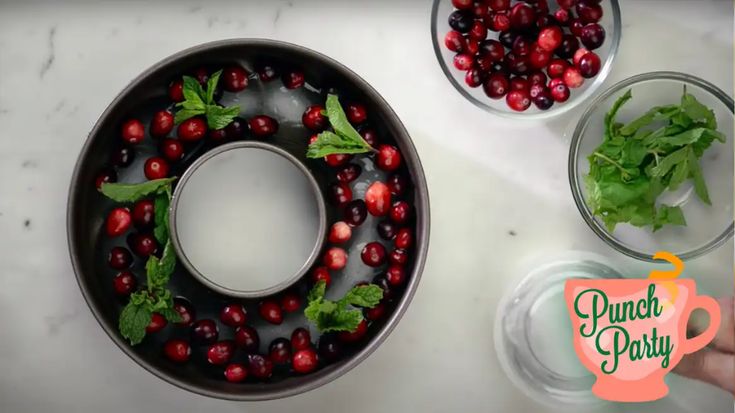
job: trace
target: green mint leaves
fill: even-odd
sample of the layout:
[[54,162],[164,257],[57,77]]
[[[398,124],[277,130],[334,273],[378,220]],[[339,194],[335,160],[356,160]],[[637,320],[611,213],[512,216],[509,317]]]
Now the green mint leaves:
[[240,113],[240,108],[238,105],[227,107],[223,107],[217,104],[214,100],[214,93],[220,77],[222,73],[222,69],[213,74],[208,80],[206,89],[205,91],[196,79],[188,76],[183,76],[183,94],[185,100],[176,104],[180,109],[176,112],[174,120],[176,125],[194,116],[205,115],[209,129],[221,129],[227,126]]
[[687,225],[681,207],[657,204],[657,198],[666,190],[676,191],[687,179],[692,179],[696,193],[701,200],[710,206],[711,202],[699,161],[704,152],[715,141],[725,142],[725,136],[716,130],[717,122],[713,111],[702,104],[692,95],[687,93],[685,88],[680,104],[654,107],[639,117],[626,124],[616,122],[617,113],[632,97],[630,89],[615,102],[605,117],[603,143],[589,156],[590,170],[584,179],[588,194],[587,202],[594,215],[600,218],[611,232],[618,223],[628,223],[638,227],[650,226],[656,231],[666,225]]
[[324,333],[332,331],[341,331],[354,332],[363,320],[362,310],[347,307],[354,306],[368,308],[373,308],[383,299],[383,291],[379,286],[371,285],[356,286],[346,293],[344,297],[337,302],[325,299],[326,285],[325,281],[319,281],[312,289],[307,296],[308,304],[304,312],[306,318],[316,325],[319,330]]
[[308,146],[307,153],[307,158],[321,158],[328,155],[335,154],[353,154],[369,152],[374,150],[360,135],[349,122],[337,96],[331,94],[327,96],[326,105],[326,114],[332,127],[335,132],[327,131],[320,133],[315,141]]
[[150,195],[158,192],[164,188],[169,187],[176,177],[148,181],[143,183],[137,184],[111,183],[102,183],[100,190],[105,196],[117,202],[135,202]]

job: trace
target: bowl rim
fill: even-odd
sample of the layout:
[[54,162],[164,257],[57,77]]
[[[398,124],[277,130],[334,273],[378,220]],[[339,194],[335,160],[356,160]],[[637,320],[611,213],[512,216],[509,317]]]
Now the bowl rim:
[[[581,182],[578,178],[579,169],[577,160],[582,140],[589,118],[594,110],[605,100],[621,91],[636,84],[653,80],[670,80],[692,85],[705,90],[720,100],[735,115],[733,98],[728,95],[714,84],[695,76],[681,72],[669,71],[655,71],[638,74],[627,78],[611,86],[591,101],[576,123],[571,133],[571,138],[568,162],[568,174],[570,186],[575,203],[582,217],[592,231],[607,244],[625,255],[639,260],[653,263],[657,261],[651,256],[631,248],[616,239],[594,217],[586,203],[583,195]],[[692,250],[676,254],[681,260],[689,260],[702,256],[716,249],[733,237],[735,226],[735,221],[719,235],[707,243]]]
[[472,96],[461,83],[456,80],[452,73],[452,69],[442,56],[442,47],[439,42],[438,31],[438,17],[439,5],[443,2],[447,2],[451,0],[434,0],[431,13],[431,34],[434,53],[445,76],[458,92],[475,106],[492,114],[511,119],[534,120],[549,119],[567,113],[585,101],[597,91],[604,82],[611,71],[613,63],[619,50],[622,28],[621,12],[618,0],[609,0],[612,8],[613,26],[613,32],[610,40],[612,41],[609,54],[598,74],[594,78],[592,84],[572,100],[568,100],[562,105],[558,105],[549,110],[534,113],[503,111],[497,109]]
[[[370,84],[346,66],[329,56],[302,46],[282,41],[263,38],[231,38],[198,44],[170,55],[155,63],[140,73],[119,92],[101,114],[88,135],[76,161],[69,186],[66,220],[67,238],[71,263],[79,289],[92,314],[110,339],[131,359],[150,373],[179,388],[208,397],[237,401],[257,401],[278,399],[297,395],[320,387],[347,373],[363,361],[379,347],[395,328],[407,309],[417,289],[424,268],[429,246],[430,220],[429,193],[423,168],[414,144],[406,128],[390,105]],[[315,375],[314,379],[286,387],[262,390],[255,393],[240,394],[191,384],[175,375],[156,367],[139,354],[119,335],[116,324],[108,321],[94,303],[94,294],[81,273],[80,247],[76,244],[74,208],[83,186],[77,185],[82,172],[82,160],[90,156],[93,138],[99,134],[104,120],[110,116],[113,110],[133,88],[145,81],[150,74],[177,60],[212,49],[227,47],[271,47],[291,52],[309,55],[332,67],[381,108],[387,121],[395,127],[398,133],[394,136],[408,164],[412,165],[411,176],[415,190],[416,224],[416,236],[414,266],[403,294],[394,311],[385,321],[381,329],[358,351],[322,375]]]

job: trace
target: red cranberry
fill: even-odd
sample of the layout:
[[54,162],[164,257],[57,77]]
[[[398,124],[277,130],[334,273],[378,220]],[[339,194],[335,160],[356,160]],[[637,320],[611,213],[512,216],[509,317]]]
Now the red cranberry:
[[277,302],[273,300],[264,300],[259,305],[259,312],[262,318],[269,323],[278,325],[283,322],[283,315],[282,310]]
[[465,71],[470,69],[472,65],[474,60],[472,55],[468,53],[460,53],[455,55],[453,61],[455,68]]
[[335,182],[330,185],[331,200],[336,206],[341,206],[352,200],[353,194],[351,189],[348,184],[341,182]]
[[204,119],[198,117],[194,117],[183,121],[177,128],[177,135],[181,141],[192,142],[200,140],[206,135],[207,129],[207,125]]
[[274,67],[268,64],[258,64],[256,67],[256,71],[260,80],[266,82],[273,80],[277,75],[276,71]]
[[536,11],[543,14],[549,12],[549,8],[547,0],[532,0],[528,2],[532,4],[533,4]]
[[564,102],[568,100],[570,95],[570,91],[566,84],[560,83],[550,89],[551,96],[555,102]]
[[344,249],[336,247],[332,247],[327,250],[324,255],[323,260],[323,264],[330,270],[339,270],[343,269],[346,265],[347,261],[347,255]]
[[584,23],[596,23],[601,19],[603,14],[603,10],[600,4],[596,4],[593,2],[581,2],[576,5],[576,10],[579,17]]
[[599,56],[593,52],[588,52],[579,59],[579,63],[577,65],[581,74],[585,78],[591,78],[595,76],[599,73],[601,66],[601,62]]
[[358,341],[364,337],[367,332],[367,324],[365,320],[362,320],[358,325],[358,326],[354,332],[349,332],[345,331],[339,332],[338,336],[340,340],[344,342],[351,343]]
[[217,325],[213,320],[209,319],[204,319],[198,320],[193,324],[191,331],[191,335],[193,340],[200,343],[212,343],[216,342],[219,336],[219,333]]
[[389,187],[384,182],[376,181],[369,186],[365,194],[365,200],[368,212],[372,215],[377,216],[383,216],[387,214],[390,208],[391,194]]
[[124,270],[116,275],[113,279],[113,286],[116,293],[121,296],[127,296],[131,294],[135,289],[137,285],[137,281],[134,275],[128,270]]
[[111,162],[114,166],[119,167],[126,167],[130,165],[133,161],[135,156],[135,152],[131,147],[123,146],[113,152],[111,158]]
[[378,267],[385,263],[386,257],[386,251],[384,246],[378,242],[370,242],[362,249],[361,256],[363,262],[367,265],[371,267]]
[[[556,21],[554,17],[550,15],[545,14],[538,17],[537,18],[536,23],[536,27],[540,29],[542,29],[550,26],[555,23],[556,23]],[[537,12],[541,13],[540,11]]]
[[160,179],[167,177],[169,172],[169,167],[168,162],[164,159],[160,157],[153,157],[148,159],[145,163],[144,168],[144,173],[147,179],[151,180]]
[[485,55],[490,57],[493,62],[501,61],[504,57],[505,52],[504,47],[499,41],[492,39],[483,41],[480,45],[480,52]]
[[147,258],[149,256],[156,253],[158,249],[158,245],[156,240],[154,236],[150,234],[142,234],[139,233],[135,234],[130,234],[127,239],[129,245],[133,252],[137,255],[143,258]]
[[183,83],[180,79],[172,82],[169,86],[168,93],[170,99],[175,102],[179,102],[184,101],[183,88]]
[[206,86],[207,83],[209,79],[209,74],[206,68],[199,68],[194,71],[194,76],[193,76],[202,86]]
[[334,335],[322,335],[319,340],[318,351],[319,349],[319,357],[324,360],[328,362],[332,362],[336,361],[340,358],[342,351],[342,347],[341,345]]
[[[491,57],[487,54],[478,54],[475,58],[475,67],[481,72],[485,73],[490,71],[493,67],[494,63]],[[471,77],[473,78],[470,81],[474,83],[477,79],[484,78],[484,76],[473,73]],[[473,69],[471,67],[469,70]]]
[[387,240],[392,240],[395,236],[397,232],[397,228],[393,222],[386,220],[380,222],[377,227],[378,233],[382,239]]
[[478,53],[479,49],[479,41],[474,39],[469,39],[465,42],[467,43],[466,47],[464,51],[465,52],[471,55],[475,55]]
[[109,237],[116,237],[126,232],[131,225],[132,219],[130,211],[126,208],[119,207],[114,209],[108,214],[106,222],[106,232]]
[[111,268],[116,269],[125,269],[129,267],[132,263],[133,258],[130,252],[126,248],[117,246],[111,249],[108,255],[108,264]]
[[243,348],[245,352],[250,353],[257,352],[260,344],[259,335],[255,329],[246,325],[238,327],[235,331],[235,341],[237,346]]
[[268,116],[264,115],[260,115],[254,117],[249,120],[249,126],[251,131],[253,135],[260,138],[269,136],[273,135],[277,132],[279,127],[278,122],[274,119]]
[[528,57],[528,62],[533,68],[537,69],[541,69],[547,66],[551,59],[552,53],[545,50],[541,48],[538,44],[534,44]]
[[351,237],[352,233],[352,229],[348,224],[343,221],[338,221],[332,225],[329,234],[328,238],[331,243],[335,244],[339,244],[347,242]]
[[570,88],[577,88],[581,86],[584,82],[584,78],[580,72],[576,67],[570,66],[565,70],[563,79],[565,84]]
[[450,14],[448,18],[448,23],[451,28],[461,33],[468,33],[470,30],[474,21],[474,16],[472,10],[456,10]]
[[145,128],[142,122],[136,119],[130,119],[123,124],[121,133],[123,141],[128,144],[132,145],[140,143],[144,139],[145,133]]
[[399,168],[401,164],[401,157],[400,153],[396,147],[391,145],[383,144],[377,148],[378,152],[376,162],[376,166],[381,169],[385,171],[393,171]]
[[515,41],[518,36],[518,34],[512,31],[503,31],[499,34],[498,39],[503,46],[511,50]]
[[317,368],[318,364],[317,354],[314,350],[310,349],[305,349],[296,352],[293,356],[292,365],[293,369],[298,373],[305,374],[313,371]]
[[305,82],[305,78],[303,73],[299,71],[292,71],[285,74],[283,78],[283,83],[286,88],[291,89],[296,89],[303,86]]
[[527,110],[531,103],[530,96],[528,91],[522,90],[511,90],[506,97],[507,104],[512,110],[521,112]]
[[582,30],[585,24],[580,20],[582,19],[575,18],[570,20],[569,25],[569,29],[571,33],[572,34],[577,37],[581,37],[582,35]]
[[181,318],[181,321],[176,323],[177,325],[184,326],[189,326],[194,322],[196,313],[195,314],[195,310],[190,301],[182,297],[176,297],[173,301],[173,309],[178,312]]
[[321,281],[324,281],[327,288],[331,283],[331,276],[328,268],[323,266],[319,266],[314,269],[312,273],[312,282],[315,284]]
[[503,73],[497,72],[491,74],[483,85],[483,90],[487,96],[493,99],[499,99],[503,97],[508,91],[510,87],[510,83],[507,77]]
[[572,58],[574,54],[579,48],[579,42],[577,38],[571,34],[563,35],[563,39],[560,46],[556,50],[556,54],[560,57],[566,59]]
[[405,265],[408,260],[408,253],[403,249],[398,248],[391,251],[388,257],[390,263],[396,265]]
[[509,9],[510,8],[511,0],[489,0],[488,2],[488,6],[494,11],[504,11]]
[[545,83],[535,83],[534,85],[533,83],[529,89],[529,95],[533,101],[534,98],[541,93],[546,90],[546,88]]
[[112,169],[108,169],[101,172],[95,179],[95,186],[99,191],[103,183],[113,183],[117,181],[117,173]]
[[559,9],[554,12],[554,19],[560,24],[564,25],[569,22],[570,15],[568,10],[564,9]]
[[350,123],[354,125],[358,125],[364,123],[367,119],[367,110],[364,105],[357,103],[351,103],[347,105],[345,112],[348,119]]
[[467,71],[465,77],[465,81],[468,86],[473,88],[478,87],[482,84],[484,77],[482,70],[478,67],[474,67]]
[[460,53],[466,48],[466,41],[462,35],[462,34],[456,31],[452,30],[447,33],[444,40],[446,48],[450,50],[455,52]]
[[410,248],[413,242],[413,237],[410,229],[406,228],[403,228],[398,231],[394,243],[396,248],[405,249]]
[[158,313],[153,312],[151,316],[151,320],[147,327],[146,327],[145,331],[150,334],[155,333],[163,329],[167,325],[167,321],[165,317]]
[[280,304],[283,310],[287,312],[295,312],[299,310],[301,306],[301,299],[297,293],[293,292],[287,292],[281,297]]
[[226,325],[232,327],[237,327],[242,326],[246,323],[247,319],[247,314],[245,309],[242,305],[236,304],[231,304],[224,307],[220,313],[220,320]]
[[511,19],[507,14],[503,13],[496,13],[492,18],[492,24],[491,29],[500,32],[504,32],[508,31],[511,27]]
[[292,332],[291,339],[291,344],[294,351],[296,351],[311,348],[311,337],[309,331],[303,328],[297,328]]
[[217,129],[209,130],[208,135],[208,137],[212,140],[216,142],[220,142],[226,140],[227,138],[227,133],[225,128],[220,128],[222,129]]
[[549,52],[553,52],[555,49],[561,45],[563,34],[562,30],[557,26],[550,26],[542,29],[538,36],[538,45],[543,49]]
[[408,181],[404,175],[398,174],[393,174],[387,179],[387,184],[389,188],[391,193],[395,195],[401,195],[405,193],[410,183]]
[[302,116],[302,122],[306,128],[318,132],[324,130],[328,125],[328,119],[321,113],[325,109],[320,105],[312,105],[307,108]]
[[281,365],[289,363],[291,359],[291,345],[289,341],[285,338],[280,337],[275,339],[270,343],[269,348],[269,358],[273,363],[277,365]]
[[469,36],[471,40],[481,41],[486,39],[488,30],[482,22],[478,20],[473,23],[469,32]]
[[538,109],[543,110],[547,110],[553,106],[554,101],[548,89],[543,88],[536,96],[532,98],[534,104]]
[[517,30],[525,29],[531,27],[534,23],[536,19],[536,13],[534,9],[528,4],[523,2],[519,2],[514,5],[511,10],[510,17],[511,23],[511,27]]
[[382,276],[383,275],[378,275],[372,280],[372,284],[380,287],[383,291],[383,300],[387,301],[392,300],[394,295],[394,291],[392,285],[387,281],[386,277]]
[[248,372],[254,377],[260,379],[268,379],[272,376],[273,364],[268,358],[258,354],[252,354],[248,356]]
[[556,87],[557,85],[564,84],[563,76],[559,78],[554,78],[549,81],[548,85],[548,89],[550,90]]
[[588,53],[592,53],[590,51],[585,48],[579,48],[575,53],[573,57],[573,64],[578,67],[579,67],[581,58]]
[[399,286],[403,284],[406,280],[406,275],[404,270],[402,266],[396,265],[392,265],[387,269],[385,277],[389,284],[395,286]]
[[452,0],[452,3],[455,8],[460,9],[469,9],[473,7],[473,4],[474,0]]
[[184,150],[183,146],[179,140],[167,138],[162,141],[161,146],[161,153],[168,161],[172,162],[176,162],[182,159],[184,155]]
[[341,167],[336,173],[337,179],[341,182],[348,183],[353,181],[358,178],[362,171],[362,169],[359,165],[355,164],[348,164]]
[[228,340],[226,341],[221,341],[210,345],[207,352],[207,360],[210,364],[217,365],[222,365],[228,363],[231,359],[234,353],[235,349],[235,345],[233,341]]
[[365,128],[360,130],[360,132],[359,132],[361,136],[370,146],[375,147],[378,143],[378,139],[377,134],[374,129],[369,128]]
[[404,223],[410,218],[411,212],[411,207],[407,202],[403,201],[399,201],[394,203],[390,209],[389,214],[392,221],[398,224]]
[[355,227],[361,225],[365,220],[367,216],[367,209],[364,200],[359,200],[354,200],[345,205],[343,212],[343,220],[349,225]]
[[596,23],[589,23],[582,28],[582,33],[580,37],[583,44],[589,50],[594,50],[600,47],[604,43],[605,37],[605,32],[604,28],[600,25]]
[[513,53],[508,53],[506,56],[506,63],[511,72],[517,75],[524,75],[528,73],[531,69],[528,57],[519,56]]
[[558,78],[562,77],[569,64],[566,60],[560,59],[553,59],[549,64],[547,69],[547,73],[549,77],[554,78]]
[[566,10],[571,8],[575,6],[576,5],[578,0],[556,0],[559,7]]
[[385,315],[386,311],[386,306],[381,302],[372,308],[364,309],[364,314],[365,318],[372,321],[381,319]]
[[246,130],[248,126],[247,122],[243,119],[239,117],[235,117],[230,124],[228,124],[225,128],[226,137],[229,139],[236,140],[243,138]]
[[352,156],[347,154],[331,154],[324,157],[325,161],[329,166],[336,167],[343,165],[350,161],[352,158]]
[[246,70],[238,66],[230,67],[224,69],[222,73],[222,80],[225,90],[232,92],[238,92],[244,90],[248,85],[248,74]]
[[152,200],[140,200],[134,204],[132,215],[132,219],[137,228],[142,229],[146,229],[152,226],[154,219],[154,204]]
[[547,76],[541,71],[536,71],[529,75],[528,79],[531,85],[538,84],[545,85],[547,81]]
[[530,86],[530,84],[528,80],[522,77],[515,77],[511,79],[510,84],[510,89],[513,90],[529,90]]
[[191,349],[189,345],[186,341],[178,339],[172,339],[167,341],[164,345],[164,353],[166,357],[170,360],[174,362],[181,363],[188,361],[190,357],[191,353]]
[[523,37],[519,36],[515,40],[513,44],[513,53],[517,56],[524,57],[528,56],[531,50],[532,43]]
[[174,126],[174,116],[170,112],[165,110],[162,110],[155,113],[151,121],[150,130],[151,135],[155,137],[163,137],[170,133]]
[[233,363],[228,365],[225,369],[224,374],[225,377],[228,382],[237,383],[244,381],[247,377],[247,371],[244,365],[236,363]]

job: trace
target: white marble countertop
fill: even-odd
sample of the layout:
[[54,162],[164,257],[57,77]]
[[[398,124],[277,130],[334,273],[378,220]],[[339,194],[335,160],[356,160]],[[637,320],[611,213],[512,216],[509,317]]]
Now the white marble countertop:
[[[472,106],[453,90],[438,67],[431,46],[429,28],[430,1],[271,1],[45,2],[0,0],[0,372],[0,412],[272,412],[391,411],[552,412],[553,406],[538,405],[512,386],[500,369],[493,348],[492,325],[498,300],[525,263],[534,256],[572,249],[594,250],[641,271],[645,268],[611,251],[586,227],[574,206],[566,177],[567,142],[562,133],[578,112],[547,122],[516,122],[493,117]],[[73,165],[89,130],[112,98],[134,77],[161,58],[198,43],[232,37],[268,37],[302,44],[336,58],[365,78],[390,102],[414,138],[429,180],[433,223],[430,253],[420,288],[407,314],[389,339],[366,361],[339,380],[307,394],[283,400],[259,403],[236,403],[210,399],[180,390],[149,374],[117,349],[94,320],[76,285],[67,252],[65,222],[67,191]],[[696,74],[731,92],[733,88],[733,10],[731,1],[622,0],[624,28],[621,51],[607,84],[640,72],[668,69]],[[702,393],[698,397],[670,398],[650,405],[605,406],[604,411],[727,412],[732,406],[732,396],[688,383]],[[706,290],[732,294],[733,241],[706,257],[689,263],[687,272]]]

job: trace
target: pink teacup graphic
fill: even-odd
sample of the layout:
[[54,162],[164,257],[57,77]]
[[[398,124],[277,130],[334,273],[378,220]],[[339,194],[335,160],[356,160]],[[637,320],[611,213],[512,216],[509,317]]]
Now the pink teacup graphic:
[[[690,279],[670,280],[635,279],[622,279],[578,280],[567,280],[565,287],[565,296],[573,327],[573,338],[575,349],[583,365],[598,378],[591,391],[601,399],[624,402],[642,402],[660,399],[668,394],[668,389],[663,377],[676,366],[685,354],[692,353],[704,347],[714,338],[720,323],[720,310],[716,301],[710,297],[696,295],[696,282]],[[694,309],[702,309],[709,313],[710,323],[706,331],[693,338],[687,338],[686,326],[690,315]]]

